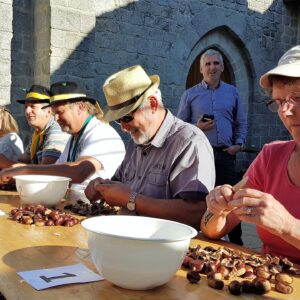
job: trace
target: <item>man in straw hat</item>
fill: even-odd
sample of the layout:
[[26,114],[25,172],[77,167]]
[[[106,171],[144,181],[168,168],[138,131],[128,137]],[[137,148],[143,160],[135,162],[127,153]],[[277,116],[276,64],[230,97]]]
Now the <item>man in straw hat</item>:
[[214,239],[222,237],[241,221],[256,224],[258,234],[263,243],[262,252],[276,256],[289,258],[292,262],[300,264],[300,208],[299,204],[300,194],[300,75],[300,44],[288,50],[280,59],[277,66],[264,74],[260,79],[260,86],[269,92],[270,96],[267,106],[272,112],[277,113],[280,119],[293,138],[288,141],[276,141],[265,145],[255,160],[250,166],[244,175],[248,178],[246,187],[236,192],[228,185],[218,186],[207,195],[207,204],[209,212],[204,215],[201,224],[201,230],[207,236]]
[[27,166],[4,170],[0,173],[2,182],[7,182],[12,176],[22,174],[42,174],[63,176],[70,177],[73,183],[81,183],[85,186],[91,178],[96,175],[106,178],[110,178],[124,158],[125,150],[123,142],[117,132],[108,124],[100,120],[103,114],[99,105],[96,100],[86,96],[85,90],[74,82],[59,82],[51,85],[51,91],[50,106],[55,117],[62,130],[70,134],[71,136],[63,152],[55,164],[44,166]]
[[196,127],[180,120],[164,107],[159,88],[160,79],[158,75],[148,76],[141,66],[133,66],[110,76],[105,82],[103,88],[108,105],[103,116],[108,121],[115,121],[119,123],[123,131],[129,133],[132,139],[126,152],[125,158],[110,182],[100,177],[91,182],[86,189],[86,195],[91,201],[102,198],[109,204],[123,207],[125,213],[136,213],[142,215],[179,221],[193,226],[197,225],[206,208],[205,196],[214,185],[215,175],[212,149],[205,135]]
[[24,153],[18,158],[19,162],[30,164],[52,164],[57,160],[64,149],[68,139],[69,135],[63,132],[58,124],[54,119],[53,115],[50,108],[44,109],[44,107],[50,102],[50,94],[46,87],[39,85],[32,85],[29,91],[27,91],[25,99],[15,100],[19,103],[23,104],[26,118],[28,123],[34,130],[31,140]]

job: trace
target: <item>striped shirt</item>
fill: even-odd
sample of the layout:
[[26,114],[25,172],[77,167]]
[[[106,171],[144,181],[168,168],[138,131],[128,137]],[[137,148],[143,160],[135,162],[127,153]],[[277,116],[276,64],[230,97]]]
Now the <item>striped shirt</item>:
[[[55,117],[51,118],[46,127],[44,136],[43,141],[38,147],[35,157],[31,163],[37,164],[41,164],[43,157],[54,157],[58,159],[65,147],[70,135],[62,131],[60,125],[53,119]],[[30,156],[31,141],[24,152]]]

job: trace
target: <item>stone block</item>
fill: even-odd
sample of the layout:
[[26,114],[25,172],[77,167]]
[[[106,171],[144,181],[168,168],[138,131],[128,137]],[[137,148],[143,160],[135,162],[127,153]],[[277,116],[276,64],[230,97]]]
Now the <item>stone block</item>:
[[10,49],[5,49],[7,50],[1,50],[0,53],[0,60],[3,61],[10,61],[11,57],[11,53]]
[[1,58],[0,63],[1,66],[0,71],[0,76],[6,76],[10,74],[10,71],[11,65],[9,60],[2,60]]
[[59,6],[64,7],[68,8],[66,7],[68,7],[69,0],[50,0],[50,6],[53,7]]
[[65,36],[65,48],[68,49],[77,49],[79,46],[83,41],[86,36],[86,35],[79,32],[67,32]]
[[22,74],[22,76],[28,76],[28,77],[32,75],[32,67],[30,63],[17,61],[12,61],[11,64],[12,75],[17,75]]
[[32,34],[33,30],[33,16],[31,13],[20,11],[16,11],[14,12],[13,25],[13,31],[18,34],[28,34],[28,35]]
[[76,9],[82,12],[93,12],[95,9],[95,3],[94,5],[95,0],[83,0],[85,1],[77,0],[73,0],[68,2],[68,7],[73,8],[71,9]]
[[113,19],[97,17],[96,22],[96,26],[95,28],[96,32],[101,32],[99,33],[108,32],[111,34],[115,33],[118,34],[120,30],[120,23]]
[[68,35],[68,32],[61,30],[53,30],[55,29],[51,30],[51,45],[55,47],[62,48],[66,47],[65,46],[66,35]]
[[0,85],[1,87],[5,87],[8,88],[11,83],[11,76],[8,75],[10,74],[6,74],[6,76],[1,75],[0,78]]
[[10,104],[10,81],[8,85],[4,87],[5,86],[1,86],[0,91],[0,105],[5,105]]
[[96,23],[96,19],[94,14],[82,14],[81,17],[81,26],[80,31],[83,33],[88,33],[94,30]]
[[67,72],[73,76],[77,76],[81,78],[91,78],[95,76],[93,63],[82,63],[79,61],[69,61],[68,66]]
[[63,7],[53,7],[51,11],[51,28],[64,30],[74,32],[80,32],[81,22],[81,12],[68,9],[67,9]]
[[0,5],[0,29],[1,31],[12,32],[12,6],[8,3],[3,3],[1,0]]
[[[148,35],[151,31],[151,29],[146,27],[146,28],[142,26],[130,23],[122,22],[119,27],[119,33],[128,35],[134,37],[144,37],[146,36],[151,38],[152,37]],[[161,38],[161,31],[159,37]]]

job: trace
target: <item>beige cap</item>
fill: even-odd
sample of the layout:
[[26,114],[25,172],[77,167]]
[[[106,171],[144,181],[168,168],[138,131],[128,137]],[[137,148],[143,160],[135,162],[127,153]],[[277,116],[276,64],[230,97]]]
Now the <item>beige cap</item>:
[[278,66],[261,76],[260,81],[260,83],[261,87],[266,88],[271,88],[271,83],[269,79],[270,74],[271,75],[280,75],[282,76],[300,78],[300,45],[297,45],[288,50],[280,59],[278,63]]

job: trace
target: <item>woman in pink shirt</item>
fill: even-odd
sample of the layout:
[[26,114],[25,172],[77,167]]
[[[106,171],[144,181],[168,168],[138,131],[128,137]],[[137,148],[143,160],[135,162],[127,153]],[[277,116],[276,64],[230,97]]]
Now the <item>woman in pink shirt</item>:
[[260,85],[271,93],[272,99],[267,105],[271,111],[277,112],[282,122],[289,132],[293,139],[289,141],[278,141],[265,145],[260,153],[248,169],[245,175],[248,179],[245,187],[235,192],[230,185],[219,186],[210,192],[206,199],[208,208],[201,221],[201,229],[204,235],[213,239],[220,238],[225,235],[241,221],[256,224],[258,234],[263,243],[263,252],[282,257],[288,257],[291,261],[300,264],[300,44],[287,51],[280,59],[277,67],[263,75],[260,79]]

